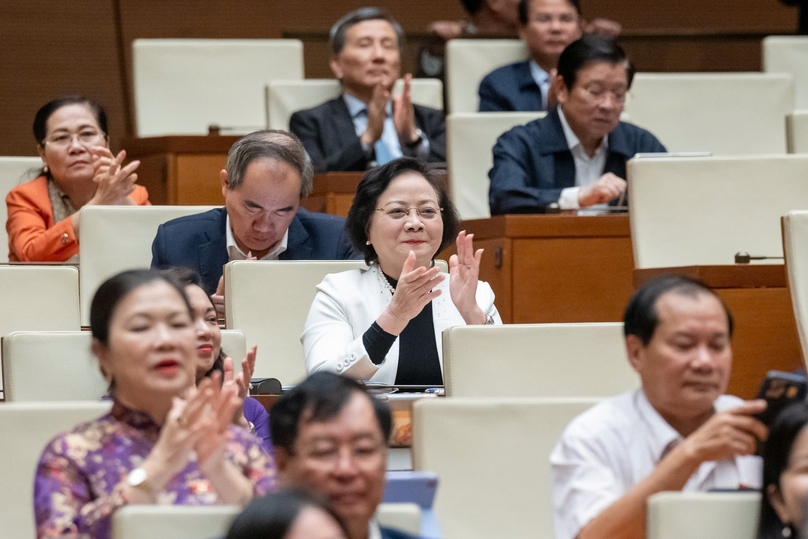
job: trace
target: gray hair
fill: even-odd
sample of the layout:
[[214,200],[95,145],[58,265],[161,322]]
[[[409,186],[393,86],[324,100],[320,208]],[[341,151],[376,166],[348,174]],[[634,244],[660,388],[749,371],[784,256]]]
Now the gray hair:
[[313,176],[314,172],[311,159],[300,141],[294,134],[281,130],[260,130],[247,135],[236,142],[229,151],[226,166],[227,175],[230,189],[237,189],[243,180],[247,168],[255,159],[269,158],[285,163],[297,170],[301,177],[300,197],[305,198],[310,194],[313,188]]
[[404,43],[404,32],[400,24],[394,19],[383,9],[376,7],[363,7],[349,13],[338,20],[332,27],[329,33],[330,46],[333,54],[336,55],[342,51],[345,45],[347,29],[361,22],[372,20],[384,20],[391,24],[397,36],[399,52],[402,51]]

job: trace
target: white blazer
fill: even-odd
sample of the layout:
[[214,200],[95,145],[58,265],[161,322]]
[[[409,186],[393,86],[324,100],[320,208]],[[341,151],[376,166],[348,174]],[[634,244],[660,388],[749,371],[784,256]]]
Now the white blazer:
[[[392,293],[385,287],[379,266],[375,264],[368,269],[358,269],[327,275],[317,287],[318,291],[311,307],[301,339],[304,350],[307,372],[327,371],[350,376],[354,378],[389,384],[395,384],[399,358],[399,340],[395,341],[383,362],[376,366],[370,359],[363,343],[363,335],[385,309],[392,299]],[[437,286],[442,295],[432,301],[435,336],[442,371],[442,333],[445,328],[466,324],[450,298],[449,275],[443,272],[444,278]],[[501,318],[494,304],[494,294],[487,282],[479,281],[475,300],[487,316],[491,316],[496,324],[502,324]]]

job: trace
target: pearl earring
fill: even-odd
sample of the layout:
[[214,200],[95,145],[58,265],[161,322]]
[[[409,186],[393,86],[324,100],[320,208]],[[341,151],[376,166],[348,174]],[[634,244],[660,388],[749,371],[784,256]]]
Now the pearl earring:
[[371,243],[368,239],[365,243],[367,244],[365,245],[371,245]]
[[791,526],[790,524],[786,524],[783,528],[781,533],[784,538],[790,538],[792,535],[792,531]]
[[43,168],[43,171],[46,175],[49,171],[49,169],[47,165],[46,164]]

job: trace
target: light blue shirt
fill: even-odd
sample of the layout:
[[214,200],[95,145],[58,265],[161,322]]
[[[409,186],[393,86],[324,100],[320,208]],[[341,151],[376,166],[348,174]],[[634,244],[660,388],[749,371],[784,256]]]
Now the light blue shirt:
[[529,66],[530,72],[532,77],[541,91],[543,108],[546,111],[548,107],[548,99],[550,83],[549,74],[540,67],[534,60],[529,60]]

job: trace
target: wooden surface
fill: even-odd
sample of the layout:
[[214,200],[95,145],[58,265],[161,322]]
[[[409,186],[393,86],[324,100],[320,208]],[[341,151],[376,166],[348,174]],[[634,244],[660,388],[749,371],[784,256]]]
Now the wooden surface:
[[728,393],[751,399],[755,395],[768,370],[792,371],[805,368],[800,347],[790,294],[786,286],[785,270],[783,265],[761,265],[695,266],[677,268],[659,268],[634,271],[634,284],[639,287],[645,282],[660,275],[681,274],[699,279],[712,288],[727,306],[734,317],[733,357],[733,366]]
[[355,195],[357,186],[364,174],[363,172],[330,172],[315,175],[313,185],[313,191],[306,199],[301,201],[301,206],[311,211],[320,212],[346,217]]

